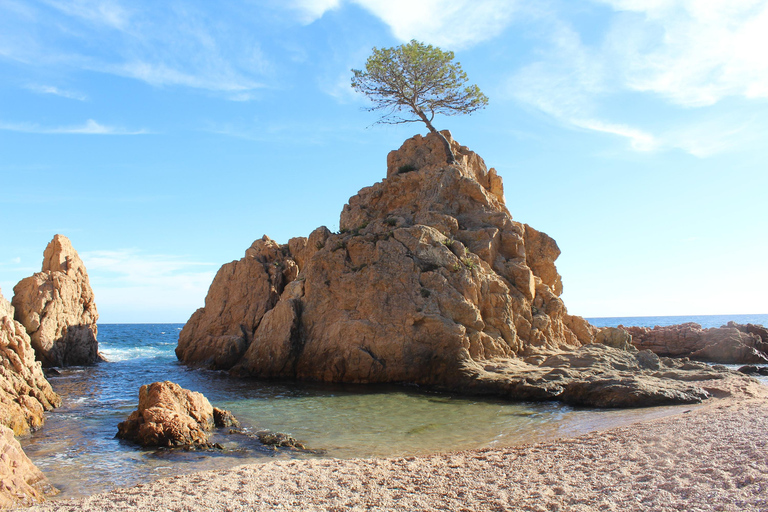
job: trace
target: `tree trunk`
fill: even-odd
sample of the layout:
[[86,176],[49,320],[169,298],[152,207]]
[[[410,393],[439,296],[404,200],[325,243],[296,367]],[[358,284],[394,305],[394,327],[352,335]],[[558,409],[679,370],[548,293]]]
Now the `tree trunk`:
[[426,125],[430,131],[438,136],[442,142],[444,147],[448,164],[457,164],[457,161],[453,152],[452,152],[450,144],[443,134],[436,130],[424,113],[420,109],[417,113],[422,120]]

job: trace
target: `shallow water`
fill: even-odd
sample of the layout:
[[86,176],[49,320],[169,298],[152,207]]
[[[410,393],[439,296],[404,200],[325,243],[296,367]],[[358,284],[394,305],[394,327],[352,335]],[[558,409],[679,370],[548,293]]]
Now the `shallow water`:
[[[137,325],[103,325],[99,328],[100,349],[111,362],[90,367],[65,369],[49,379],[63,399],[63,406],[47,414],[45,428],[20,440],[27,454],[61,491],[60,498],[83,496],[162,477],[284,458],[329,457],[343,458],[410,455],[489,447],[500,447],[572,435],[678,412],[680,408],[657,408],[638,410],[602,410],[576,409],[556,403],[511,403],[498,400],[469,398],[399,387],[327,386],[231,379],[221,372],[188,369],[177,363],[174,352],[181,324]],[[218,435],[215,440],[225,446],[223,451],[146,450],[115,438],[117,427],[137,406],[139,386],[161,380],[171,380],[186,388],[204,393],[213,405],[231,410],[249,431],[269,430],[290,433],[314,452],[269,449],[244,436]]]

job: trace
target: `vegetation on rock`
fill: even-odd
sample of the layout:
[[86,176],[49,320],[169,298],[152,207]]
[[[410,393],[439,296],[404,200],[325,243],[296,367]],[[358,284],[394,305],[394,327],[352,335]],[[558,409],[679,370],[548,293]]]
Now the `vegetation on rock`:
[[[430,132],[438,135],[442,140],[448,163],[456,163],[456,159],[446,138],[435,129],[432,122],[436,114],[449,115],[470,114],[486,106],[489,100],[476,85],[467,85],[468,79],[459,62],[453,62],[454,54],[412,39],[409,43],[392,48],[373,48],[371,56],[367,59],[364,70],[353,70],[352,87],[370,98],[374,104],[370,111],[380,110],[384,113],[378,122],[390,124],[417,122],[425,123]],[[411,166],[408,170],[416,169]]]

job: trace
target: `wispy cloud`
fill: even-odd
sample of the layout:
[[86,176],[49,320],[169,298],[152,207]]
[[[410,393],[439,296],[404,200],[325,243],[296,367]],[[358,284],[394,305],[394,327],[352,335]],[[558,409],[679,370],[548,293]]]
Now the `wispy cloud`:
[[119,2],[111,0],[72,0],[64,2],[57,0],[43,0],[44,3],[65,14],[72,17],[76,17],[96,25],[100,25],[123,30],[130,24],[130,13]]
[[81,125],[58,127],[46,127],[31,123],[9,123],[0,121],[0,130],[37,134],[73,134],[96,135],[138,135],[151,133],[146,130],[129,130],[122,128],[103,125],[89,118],[85,123]]
[[31,84],[26,87],[26,88],[31,91],[41,94],[46,94],[58,96],[69,99],[72,99],[80,101],[87,101],[87,96],[78,92],[66,90],[54,86]]
[[[128,318],[132,315],[159,321],[185,321],[194,310],[203,305],[205,296],[218,268],[218,264],[196,261],[182,255],[151,254],[135,249],[90,251],[79,254],[87,268],[100,312],[103,317],[116,319]],[[156,318],[158,310],[174,318]]]
[[[768,47],[768,3],[764,0],[714,0],[704,3],[679,0],[595,0],[613,11],[603,38],[596,44],[585,44],[577,30],[555,12],[539,11],[538,23],[549,47],[533,62],[513,73],[506,91],[518,100],[547,114],[568,126],[614,135],[626,139],[631,149],[642,152],[679,149],[701,158],[742,146],[745,140],[754,140],[753,133],[764,133],[759,123],[713,112],[705,122],[693,115],[693,109],[711,107],[732,96],[745,101],[768,97],[768,60],[764,59],[762,48]],[[630,105],[637,100],[659,102],[658,109],[673,115],[665,126],[648,122],[648,116],[632,116],[632,108],[611,109],[612,102],[622,101]]]
[[[240,102],[256,97],[251,92],[264,87],[273,71],[271,63],[261,50],[258,29],[239,20],[235,15],[243,6],[231,6],[232,11],[213,18],[209,12],[190,4],[142,2],[128,3],[121,0],[45,0],[26,9],[13,8],[0,3],[0,54],[29,66],[44,66],[49,69],[79,69],[122,76],[142,81],[156,87],[186,87],[210,91]],[[38,92],[77,98],[75,93],[48,87]]]
[[768,3],[764,0],[711,0],[704,2],[673,0],[599,0],[615,9],[619,13],[607,40],[612,50],[616,52],[628,87],[640,91],[654,92],[679,105],[693,107],[712,105],[729,96],[740,96],[748,98],[768,98],[768,61],[765,57],[765,50],[768,46]]
[[[355,4],[367,10],[389,26],[394,36],[403,41],[415,39],[455,49],[464,48],[497,36],[509,25],[518,6],[518,2],[513,0],[423,0],[416,2],[412,0],[391,0],[384,2],[377,0],[347,0],[346,3]],[[299,11],[302,21],[311,22],[321,17],[326,11],[339,8],[343,4],[342,0],[295,0],[291,5]]]

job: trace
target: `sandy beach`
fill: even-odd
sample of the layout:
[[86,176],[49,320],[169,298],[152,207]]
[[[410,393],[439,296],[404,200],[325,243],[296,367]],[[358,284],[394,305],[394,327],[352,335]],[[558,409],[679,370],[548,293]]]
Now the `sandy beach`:
[[765,386],[754,384],[735,390],[715,390],[722,398],[713,399],[703,406],[681,407],[679,414],[579,436],[523,446],[412,457],[382,459],[277,461],[259,465],[241,466],[228,470],[196,473],[117,490],[77,500],[55,500],[27,510],[42,511],[118,510],[221,511],[269,510],[403,510],[642,511],[768,511],[768,400]]

